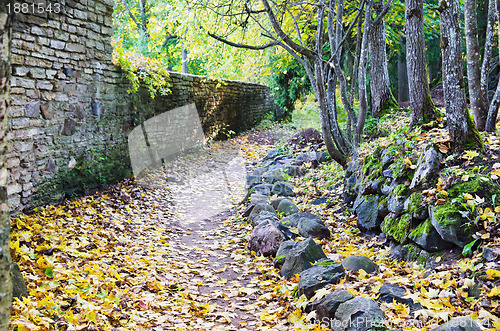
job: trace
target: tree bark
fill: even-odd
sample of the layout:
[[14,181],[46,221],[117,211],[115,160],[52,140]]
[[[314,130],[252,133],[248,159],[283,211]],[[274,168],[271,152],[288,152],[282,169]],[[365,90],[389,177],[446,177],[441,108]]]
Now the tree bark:
[[483,60],[481,67],[481,92],[484,98],[485,105],[487,109],[489,104],[488,89],[488,85],[489,75],[491,68],[491,62],[493,43],[494,34],[495,14],[496,16],[495,7],[495,0],[489,0],[488,6],[487,19],[486,31],[484,51]]
[[419,124],[427,123],[433,120],[438,116],[430,94],[425,57],[425,41],[423,17],[423,0],[406,0],[405,7],[406,43],[407,69],[409,80],[408,84],[409,88],[410,108],[412,113],[412,128]]
[[[500,84],[498,84],[497,87],[496,91],[492,100],[489,106],[488,114],[485,127],[486,131],[491,132],[495,132],[496,125],[499,105],[500,105]],[[500,0],[496,0],[495,2],[496,6],[496,12],[498,17],[500,18]],[[500,33],[500,23],[498,28]],[[490,0],[493,1],[495,0]]]
[[9,80],[10,70],[10,18],[7,12],[6,6],[9,0],[0,0],[0,250],[0,330],[8,330],[12,298],[12,285],[10,268],[11,264],[10,257],[10,228],[9,213],[7,201],[7,184],[6,153],[6,142],[7,120],[9,101],[9,90],[10,84]]
[[368,45],[369,33],[372,26],[372,11],[373,1],[371,0],[367,2],[365,13],[365,21],[361,44],[359,60],[358,85],[359,104],[358,121],[356,124],[356,128],[353,139],[355,147],[359,146],[361,140],[366,118],[368,105],[367,101],[366,80],[366,73],[367,59]]
[[189,73],[188,66],[188,59],[187,57],[188,53],[187,49],[183,47],[181,50],[181,56],[182,68],[182,72],[183,74],[187,74]]
[[402,49],[402,52],[398,54],[398,102],[400,103],[405,102],[409,100],[409,86],[407,69],[406,52],[406,47],[403,36],[400,34],[400,41],[401,39],[400,45]]
[[486,102],[481,85],[480,54],[478,39],[477,25],[476,0],[464,0],[465,22],[465,31],[467,54],[467,66],[468,86],[471,109],[474,121],[478,129],[482,131],[485,129],[485,125],[487,113],[486,106]]
[[482,140],[467,108],[465,92],[465,83],[463,78],[462,65],[462,39],[459,19],[460,15],[458,0],[442,0],[439,7],[440,15],[441,43],[443,67],[443,75],[444,95],[448,129],[450,137],[453,143],[453,148],[458,151],[465,149],[483,149]]
[[[371,107],[371,116],[379,116],[381,112],[386,106],[386,104],[391,98],[395,100],[391,92],[387,61],[386,48],[386,39],[384,18],[374,21],[370,28],[368,44],[369,54],[370,76]],[[383,5],[382,1],[373,2],[373,9],[377,16],[382,13]],[[365,22],[365,30],[366,28],[366,20]]]

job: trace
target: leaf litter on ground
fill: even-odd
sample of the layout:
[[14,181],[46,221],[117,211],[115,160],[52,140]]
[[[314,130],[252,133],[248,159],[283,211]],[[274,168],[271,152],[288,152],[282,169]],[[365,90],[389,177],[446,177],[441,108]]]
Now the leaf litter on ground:
[[[320,298],[335,289],[345,289],[356,295],[377,299],[379,288],[385,283],[398,284],[406,289],[409,297],[423,306],[421,310],[410,312],[409,307],[395,302],[381,305],[390,326],[408,330],[428,330],[453,317],[467,315],[498,329],[499,303],[498,270],[489,268],[477,251],[469,258],[441,261],[436,258],[435,269],[426,269],[414,262],[405,262],[394,260],[382,239],[360,235],[356,221],[341,203],[342,173],[337,166],[327,165],[313,169],[302,179],[290,179],[296,187],[297,196],[295,200],[301,211],[308,211],[319,215],[331,229],[332,237],[320,241],[328,257],[337,262],[352,254],[366,255],[377,263],[379,268],[375,274],[351,273],[339,284],[322,289],[309,301],[304,297],[296,298],[297,279],[283,281],[269,259],[250,254],[246,247],[251,227],[239,215],[244,207],[238,205],[235,212],[228,211],[228,207],[239,200],[238,192],[225,191],[224,203],[210,211],[226,211],[210,216],[209,222],[185,218],[201,206],[196,203],[210,184],[210,174],[219,170],[238,155],[246,159],[247,167],[256,165],[279,140],[267,132],[254,131],[226,142],[214,142],[207,148],[170,163],[160,171],[151,171],[141,182],[126,180],[101,193],[67,202],[63,205],[40,208],[30,215],[22,215],[12,220],[12,256],[19,264],[29,287],[29,297],[14,302],[11,323],[12,330],[310,330],[327,330],[314,321],[314,314],[305,314],[302,310],[308,302]],[[470,296],[470,290],[478,277],[482,279],[479,296]],[[432,131],[424,134],[441,140],[443,132]],[[309,203],[319,197],[327,198],[327,202],[316,205]],[[500,244],[497,237],[488,239],[494,244]],[[486,140],[496,143],[496,138],[489,136]],[[221,184],[219,176],[214,186]]]

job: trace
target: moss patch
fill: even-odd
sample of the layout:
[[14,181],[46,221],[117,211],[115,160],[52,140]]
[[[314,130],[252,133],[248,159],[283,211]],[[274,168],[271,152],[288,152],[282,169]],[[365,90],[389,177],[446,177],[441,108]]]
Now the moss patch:
[[409,234],[409,238],[413,240],[417,238],[420,234],[430,234],[433,228],[432,223],[430,219],[427,219],[426,221],[422,223]]
[[456,223],[457,222],[457,218],[461,218],[459,211],[459,209],[452,203],[447,203],[443,205],[439,205],[435,207],[433,214],[438,223],[442,225],[452,225]]
[[490,181],[483,181],[476,177],[475,179],[455,185],[448,192],[450,196],[454,197],[458,197],[462,193],[466,193],[475,194],[480,193],[485,196],[490,197],[495,194],[500,195],[500,187],[492,182]]
[[402,184],[397,186],[391,191],[391,195],[397,197],[406,196],[408,193],[408,187],[409,186]]
[[387,235],[393,237],[397,241],[401,243],[405,241],[408,235],[410,229],[411,221],[411,215],[407,213],[398,218],[393,215],[389,215],[384,219],[384,223],[382,227],[382,231]]
[[91,190],[99,190],[106,189],[108,185],[121,179],[129,177],[132,175],[128,156],[126,151],[117,148],[112,150],[100,151],[93,149],[76,157],[76,165],[74,168],[62,167],[53,175],[39,182],[35,189],[33,198],[31,199],[29,207],[33,207],[61,201],[66,198],[73,198],[87,194]]
[[410,200],[410,204],[407,211],[412,214],[416,214],[422,211],[423,209],[422,205],[423,195],[421,192],[415,192],[410,195],[409,200]]

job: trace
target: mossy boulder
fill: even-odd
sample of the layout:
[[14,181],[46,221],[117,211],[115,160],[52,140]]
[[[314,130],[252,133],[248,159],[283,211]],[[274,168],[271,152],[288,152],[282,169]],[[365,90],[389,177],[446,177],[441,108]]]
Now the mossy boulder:
[[413,192],[408,198],[405,202],[404,205],[404,210],[412,215],[413,218],[417,220],[424,220],[428,218],[428,211],[426,206],[424,206],[423,201],[423,194],[420,192]]
[[410,214],[407,213],[400,216],[396,214],[392,213],[384,217],[384,221],[381,226],[382,232],[398,241],[398,242],[403,243],[407,239],[409,232],[412,218]]
[[428,185],[431,180],[436,174],[439,171],[441,162],[443,157],[439,150],[432,144],[428,144],[424,149],[424,153],[420,157],[418,161],[416,170],[413,177],[410,187],[412,189],[418,187],[423,187]]
[[392,190],[388,200],[388,208],[390,212],[397,214],[403,214],[405,209],[404,208],[404,204],[408,196],[408,186],[403,184],[397,186]]
[[460,247],[463,247],[469,240],[471,234],[465,231],[464,221],[459,212],[458,207],[451,203],[447,203],[443,205],[433,206],[429,206],[429,216],[432,224],[443,240],[454,243]]
[[443,240],[439,234],[433,226],[431,220],[427,219],[426,221],[422,223],[410,233],[409,238],[418,245],[422,248],[429,252],[436,252],[448,249],[454,246],[451,242]]

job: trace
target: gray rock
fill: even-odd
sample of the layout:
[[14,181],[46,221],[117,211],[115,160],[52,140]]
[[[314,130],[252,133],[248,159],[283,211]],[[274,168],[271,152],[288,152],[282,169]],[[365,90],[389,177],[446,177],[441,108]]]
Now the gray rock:
[[38,116],[40,112],[40,103],[37,99],[37,101],[30,102],[25,105],[25,116],[34,118],[38,117]]
[[21,299],[23,297],[27,297],[28,293],[26,284],[19,267],[17,263],[13,262],[11,264],[11,274],[13,290],[13,298],[17,298]]
[[66,118],[64,121],[64,125],[61,134],[67,136],[71,136],[76,133],[76,124],[77,124],[74,120],[70,118]]
[[276,215],[276,213],[273,207],[270,205],[266,203],[259,203],[255,205],[255,206],[252,210],[249,215],[249,219],[252,220],[253,220],[254,215],[258,214],[264,211],[266,211],[275,215]]
[[271,221],[265,221],[258,225],[252,230],[248,245],[249,250],[255,252],[264,256],[275,256],[281,244],[281,243],[285,241],[285,237],[283,233],[273,225]]
[[281,270],[281,275],[287,279],[294,277],[294,275],[299,274],[303,271],[309,268],[317,261],[323,258],[326,258],[326,256],[322,249],[311,237],[301,242],[298,242],[289,252],[286,257],[285,261]]
[[282,242],[276,254],[276,258],[274,260],[274,266],[277,268],[281,267],[284,264],[286,257],[291,249],[292,249],[297,242],[292,240],[289,240]]
[[272,193],[277,195],[280,196],[293,196],[295,195],[293,186],[290,183],[286,182],[276,182],[272,188]]
[[299,277],[298,290],[299,296],[303,294],[309,299],[312,297],[317,290],[329,284],[337,284],[345,275],[344,267],[340,264],[328,259],[321,259],[315,263],[312,267],[301,272]]
[[253,187],[252,189],[252,193],[255,193],[267,196],[270,196],[271,194],[272,185],[263,183],[264,184],[259,184]]
[[398,214],[403,214],[405,210],[404,208],[404,204],[407,198],[406,196],[396,196],[392,194],[391,194],[388,199],[388,210],[393,213]]
[[256,176],[260,176],[267,171],[266,170],[265,168],[257,168],[253,170],[252,173],[252,174]]
[[451,242],[459,246],[464,248],[465,244],[460,238],[461,229],[462,221],[459,217],[455,218],[450,217],[446,222],[436,219],[434,212],[435,207],[429,204],[429,216],[432,224],[443,240]]
[[281,220],[281,223],[287,226],[293,227],[297,227],[300,220],[302,216],[302,214],[306,214],[304,213],[298,213],[285,217]]
[[262,203],[267,203],[267,202],[270,197],[269,195],[264,195],[256,193],[251,193],[250,196],[250,203],[256,205]]
[[278,199],[273,199],[270,203],[273,207],[273,208],[277,210],[278,207],[280,202],[284,199],[289,199],[287,198],[276,198]]
[[294,177],[300,177],[304,175],[305,175],[305,170],[299,166],[291,165],[284,169],[284,172],[288,175]]
[[277,155],[278,157],[279,151],[276,149],[269,151],[265,158],[263,159],[267,159],[266,160],[275,158]]
[[102,106],[99,102],[95,101],[92,101],[91,104],[91,110],[93,115],[96,116],[100,116],[102,113]]
[[319,163],[325,163],[330,159],[330,155],[325,151],[321,151],[316,153],[316,156]]
[[328,294],[323,298],[319,300],[313,302],[307,305],[305,309],[306,312],[309,313],[314,310],[316,313],[316,320],[321,322],[326,327],[330,327],[330,321],[334,319],[335,313],[340,305],[345,302],[354,298],[354,297],[349,291],[345,290],[337,290]]
[[251,175],[247,175],[246,178],[246,187],[247,189],[251,189],[253,187],[262,183],[262,179],[261,176]]
[[293,214],[298,213],[298,207],[294,204],[292,200],[288,198],[286,198],[281,200],[277,208],[277,213],[280,215],[289,216]]
[[353,256],[346,257],[342,263],[342,264],[347,271],[353,271],[355,272],[361,269],[370,274],[375,272],[378,268],[377,264],[373,262],[368,258],[366,256],[360,255],[353,255]]
[[275,222],[279,221],[277,216],[274,212],[266,211],[261,211],[260,213],[254,214],[249,219],[254,227],[265,221],[269,220]]
[[397,182],[393,180],[389,185],[386,184],[382,185],[381,189],[380,189],[382,194],[386,196],[390,195],[391,191],[397,186],[398,186],[398,184]]
[[376,330],[383,325],[385,318],[384,314],[375,301],[371,299],[362,297],[358,297],[347,301],[339,305],[339,306],[335,314],[335,319],[332,323],[332,330],[353,331],[359,331]]
[[[330,232],[321,219],[315,215],[312,215],[315,217],[301,217],[297,226],[297,228],[301,236],[306,237],[312,237],[321,239],[330,237]],[[308,212],[303,214],[309,214]]]
[[423,186],[427,182],[435,175],[440,168],[440,164],[442,160],[442,155],[433,145],[429,145],[424,148],[425,151],[420,157],[417,163],[417,168],[414,175],[413,179],[410,185],[410,189],[417,187]]
[[379,227],[383,220],[378,214],[378,207],[379,197],[376,195],[368,196],[358,195],[358,197],[354,203],[353,210],[355,215],[357,215],[357,226],[361,231],[365,231],[378,230]]
[[263,174],[262,173],[262,178],[265,183],[272,184],[279,181],[283,181],[284,177],[283,176],[283,172],[280,170],[275,170],[273,171],[268,171]]
[[394,179],[393,171],[389,169],[387,169],[382,171],[382,176],[386,178],[389,178]]
[[318,162],[318,156],[316,152],[314,151],[310,151],[300,154],[296,159],[296,160],[304,163],[311,162],[311,163],[316,162]]
[[481,329],[477,323],[471,318],[467,316],[468,317],[458,317],[454,318],[448,322],[439,326],[439,327],[433,329],[430,331],[480,331]]
[[398,285],[392,284],[384,284],[379,291],[379,295],[380,295],[378,300],[382,302],[393,303],[393,301],[408,305],[411,309],[416,310],[422,309],[422,306],[418,303],[414,303],[412,299],[406,296],[406,290],[402,287]]
[[431,221],[429,219],[419,225],[415,230],[410,233],[409,238],[418,245],[424,249],[429,252],[436,252],[448,249],[453,247],[453,244],[447,241],[443,240],[439,234],[433,226]]
[[360,183],[357,178],[354,174],[348,177],[345,177],[343,198],[344,202],[344,203],[349,204],[355,200],[359,193]]
[[485,246],[487,247],[483,247],[482,254],[483,252],[483,257],[486,261],[491,262],[496,261],[499,259],[500,255],[500,247],[496,246],[489,246],[491,247]]

